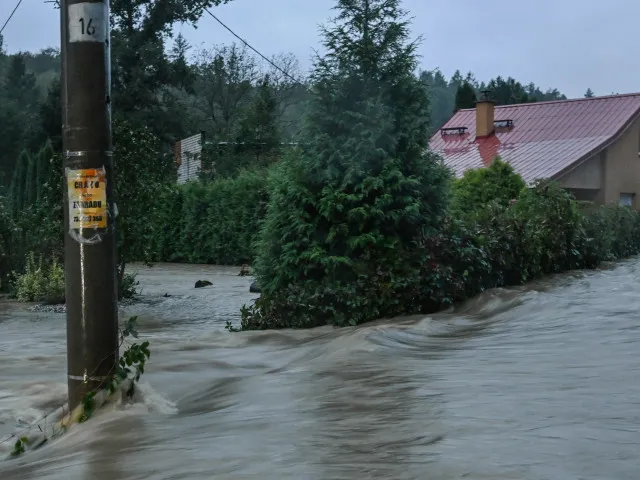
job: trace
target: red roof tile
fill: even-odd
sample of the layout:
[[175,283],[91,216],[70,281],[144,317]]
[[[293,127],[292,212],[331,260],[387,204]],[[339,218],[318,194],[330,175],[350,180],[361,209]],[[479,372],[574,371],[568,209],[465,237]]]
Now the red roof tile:
[[496,156],[511,164],[527,183],[539,178],[552,178],[577,162],[593,155],[617,137],[640,113],[640,93],[602,97],[523,104],[495,107],[495,120],[513,120],[513,128],[497,128],[495,134],[488,137],[476,139],[476,109],[459,110],[442,128],[467,127],[465,134],[442,135],[439,130],[430,141],[431,148],[442,155],[446,164],[460,176],[468,169],[483,167],[491,163]]

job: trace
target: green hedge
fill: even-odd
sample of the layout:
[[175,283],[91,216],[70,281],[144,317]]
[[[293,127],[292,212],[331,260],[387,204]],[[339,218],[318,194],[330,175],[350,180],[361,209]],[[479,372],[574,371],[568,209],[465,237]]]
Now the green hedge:
[[583,205],[573,199],[572,194],[553,184],[539,183],[532,188],[523,191],[515,202],[506,206],[496,203],[486,204],[484,215],[473,222],[449,221],[441,233],[428,241],[427,246],[433,254],[432,262],[426,265],[423,274],[422,311],[432,311],[469,298],[489,288],[518,285],[545,275],[576,269],[595,269],[604,261],[612,261],[640,254],[640,214],[627,207]]
[[[570,193],[554,184],[541,182],[530,188],[524,189],[517,198],[505,204],[499,196],[476,208],[475,215],[447,219],[440,232],[423,239],[421,257],[428,258],[421,271],[419,287],[413,292],[414,301],[406,305],[405,313],[431,313],[452,304],[465,300],[490,288],[518,285],[545,275],[575,269],[594,269],[605,261],[612,261],[640,254],[640,213],[629,208],[615,205],[597,207],[577,202]],[[314,326],[304,324],[287,315],[287,311],[295,308],[295,291],[284,290],[277,296],[284,315],[272,310],[271,299],[259,298],[253,306],[243,307],[242,329],[258,329]],[[328,315],[325,323],[344,324]],[[305,308],[313,309],[319,307],[310,303]],[[384,282],[384,277],[379,277],[379,281]]]
[[155,234],[151,248],[153,261],[207,264],[238,265],[251,262],[254,257],[254,241],[266,212],[267,198],[267,172],[262,170],[241,172],[236,178],[222,179],[207,183],[195,182],[180,186],[167,186],[158,200],[152,221]]

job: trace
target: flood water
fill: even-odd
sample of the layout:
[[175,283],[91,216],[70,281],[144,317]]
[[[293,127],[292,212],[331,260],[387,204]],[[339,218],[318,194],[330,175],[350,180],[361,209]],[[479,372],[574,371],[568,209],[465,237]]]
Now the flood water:
[[[267,332],[229,333],[224,328],[226,320],[238,324],[240,306],[256,297],[248,292],[251,278],[237,276],[238,268],[162,265],[140,269],[142,302],[126,308],[121,315],[140,315],[140,335],[151,342],[152,355],[141,385],[141,399],[133,405],[110,408],[41,449],[9,461],[0,460],[0,479],[22,480],[319,479],[597,479],[640,479],[640,261],[629,261],[612,270],[562,276],[522,289],[489,292],[452,313],[383,321],[357,328]],[[31,313],[22,306],[0,304],[0,438],[64,402],[66,391],[65,314]],[[214,287],[196,290],[192,287],[197,279],[210,280]],[[0,457],[4,458],[12,443],[0,444]]]

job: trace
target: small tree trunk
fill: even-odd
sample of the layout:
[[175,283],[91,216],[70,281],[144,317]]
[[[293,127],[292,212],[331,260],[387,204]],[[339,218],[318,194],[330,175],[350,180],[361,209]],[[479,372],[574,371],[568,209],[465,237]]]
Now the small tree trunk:
[[117,270],[117,292],[118,300],[122,300],[122,291],[121,287],[125,273],[126,263],[121,261],[118,265]]

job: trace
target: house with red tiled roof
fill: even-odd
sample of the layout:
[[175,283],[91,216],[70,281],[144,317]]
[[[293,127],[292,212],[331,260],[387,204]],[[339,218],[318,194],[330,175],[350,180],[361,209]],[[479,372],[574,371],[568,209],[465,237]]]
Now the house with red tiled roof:
[[577,199],[591,201],[600,204],[615,202],[640,209],[640,100],[640,93],[589,98],[500,106],[487,99],[478,100],[476,108],[459,110],[430,140],[430,146],[459,177],[467,170],[488,166],[497,156],[507,162],[529,183],[539,179],[552,179],[571,191]]

